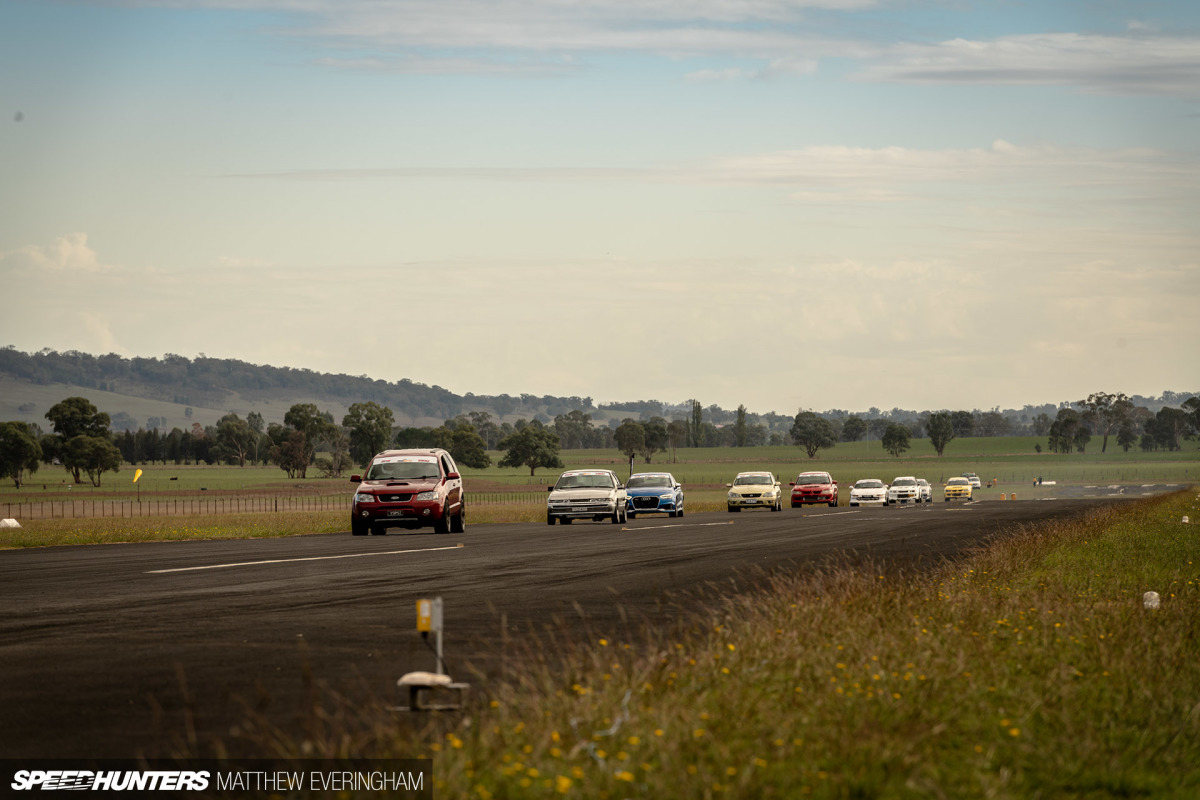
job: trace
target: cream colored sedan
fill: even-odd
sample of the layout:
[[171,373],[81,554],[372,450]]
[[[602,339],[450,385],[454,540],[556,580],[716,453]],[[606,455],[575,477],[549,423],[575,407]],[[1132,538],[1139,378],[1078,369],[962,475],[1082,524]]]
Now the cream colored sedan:
[[726,485],[729,490],[727,497],[728,512],[739,512],[745,508],[767,508],[776,512],[782,510],[782,491],[780,483],[771,472],[744,472],[738,474],[733,483]]

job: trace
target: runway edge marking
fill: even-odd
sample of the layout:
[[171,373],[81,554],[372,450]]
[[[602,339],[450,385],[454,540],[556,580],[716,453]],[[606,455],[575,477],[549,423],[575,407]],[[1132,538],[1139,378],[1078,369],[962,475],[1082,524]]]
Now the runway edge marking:
[[625,527],[620,528],[623,531],[636,530],[649,530],[688,527],[704,527],[735,524],[733,520],[716,523],[681,523],[664,525],[650,526],[639,526],[635,528]]
[[404,554],[435,552],[462,548],[462,544],[452,546],[433,548],[361,553],[344,554],[329,556],[305,557],[266,560],[164,569],[147,571],[142,574],[161,574],[258,565],[339,559]]

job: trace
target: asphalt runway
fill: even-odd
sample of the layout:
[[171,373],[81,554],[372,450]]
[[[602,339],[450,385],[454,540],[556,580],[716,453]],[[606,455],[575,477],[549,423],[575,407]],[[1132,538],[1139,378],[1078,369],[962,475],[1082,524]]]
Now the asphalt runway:
[[[352,697],[398,702],[395,680],[406,671],[434,669],[434,657],[414,629],[417,598],[443,596],[446,622],[445,655],[449,673],[483,691],[487,678],[510,668],[521,643],[539,642],[548,630],[623,640],[643,624],[670,625],[698,592],[745,590],[764,574],[813,562],[847,550],[906,565],[934,564],[1015,525],[1079,513],[1106,500],[1058,500],[948,504],[892,508],[810,508],[687,515],[679,519],[643,516],[624,525],[606,523],[469,525],[465,534],[399,533],[365,537],[338,534],[254,540],[145,543],[0,551],[0,752],[7,757],[91,758],[175,755],[194,729],[193,752],[208,756],[251,707],[287,730],[307,706],[312,681]],[[254,758],[262,753],[236,751],[229,755]]]

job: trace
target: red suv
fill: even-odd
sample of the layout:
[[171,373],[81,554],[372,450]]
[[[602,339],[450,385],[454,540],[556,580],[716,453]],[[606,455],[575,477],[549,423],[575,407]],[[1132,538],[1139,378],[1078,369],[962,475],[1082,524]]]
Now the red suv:
[[789,484],[793,487],[791,495],[791,504],[793,508],[808,504],[825,503],[834,508],[838,505],[838,488],[837,483],[828,472],[806,472],[800,474],[795,481]]
[[389,525],[411,529],[432,526],[436,533],[463,532],[465,528],[465,509],[462,479],[450,454],[441,448],[415,450],[386,450],[373,457],[364,476],[352,475],[350,481],[360,484],[353,497],[351,527],[352,535],[385,534]]

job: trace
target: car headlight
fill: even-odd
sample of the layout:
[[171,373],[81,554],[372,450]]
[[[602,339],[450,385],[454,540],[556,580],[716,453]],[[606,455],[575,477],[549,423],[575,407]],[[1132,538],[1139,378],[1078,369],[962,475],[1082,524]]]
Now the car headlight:
[[666,499],[669,500],[674,498],[674,495],[671,493],[664,493],[659,496],[661,500],[662,499]]
[[368,493],[356,493],[354,496],[354,502],[359,503],[368,503],[375,502],[376,499],[375,495]]
[[425,491],[417,494],[413,499],[417,501],[432,501],[437,500],[437,491]]
[[738,493],[732,491],[728,493],[728,499],[735,500],[733,499],[738,499],[739,495]]

